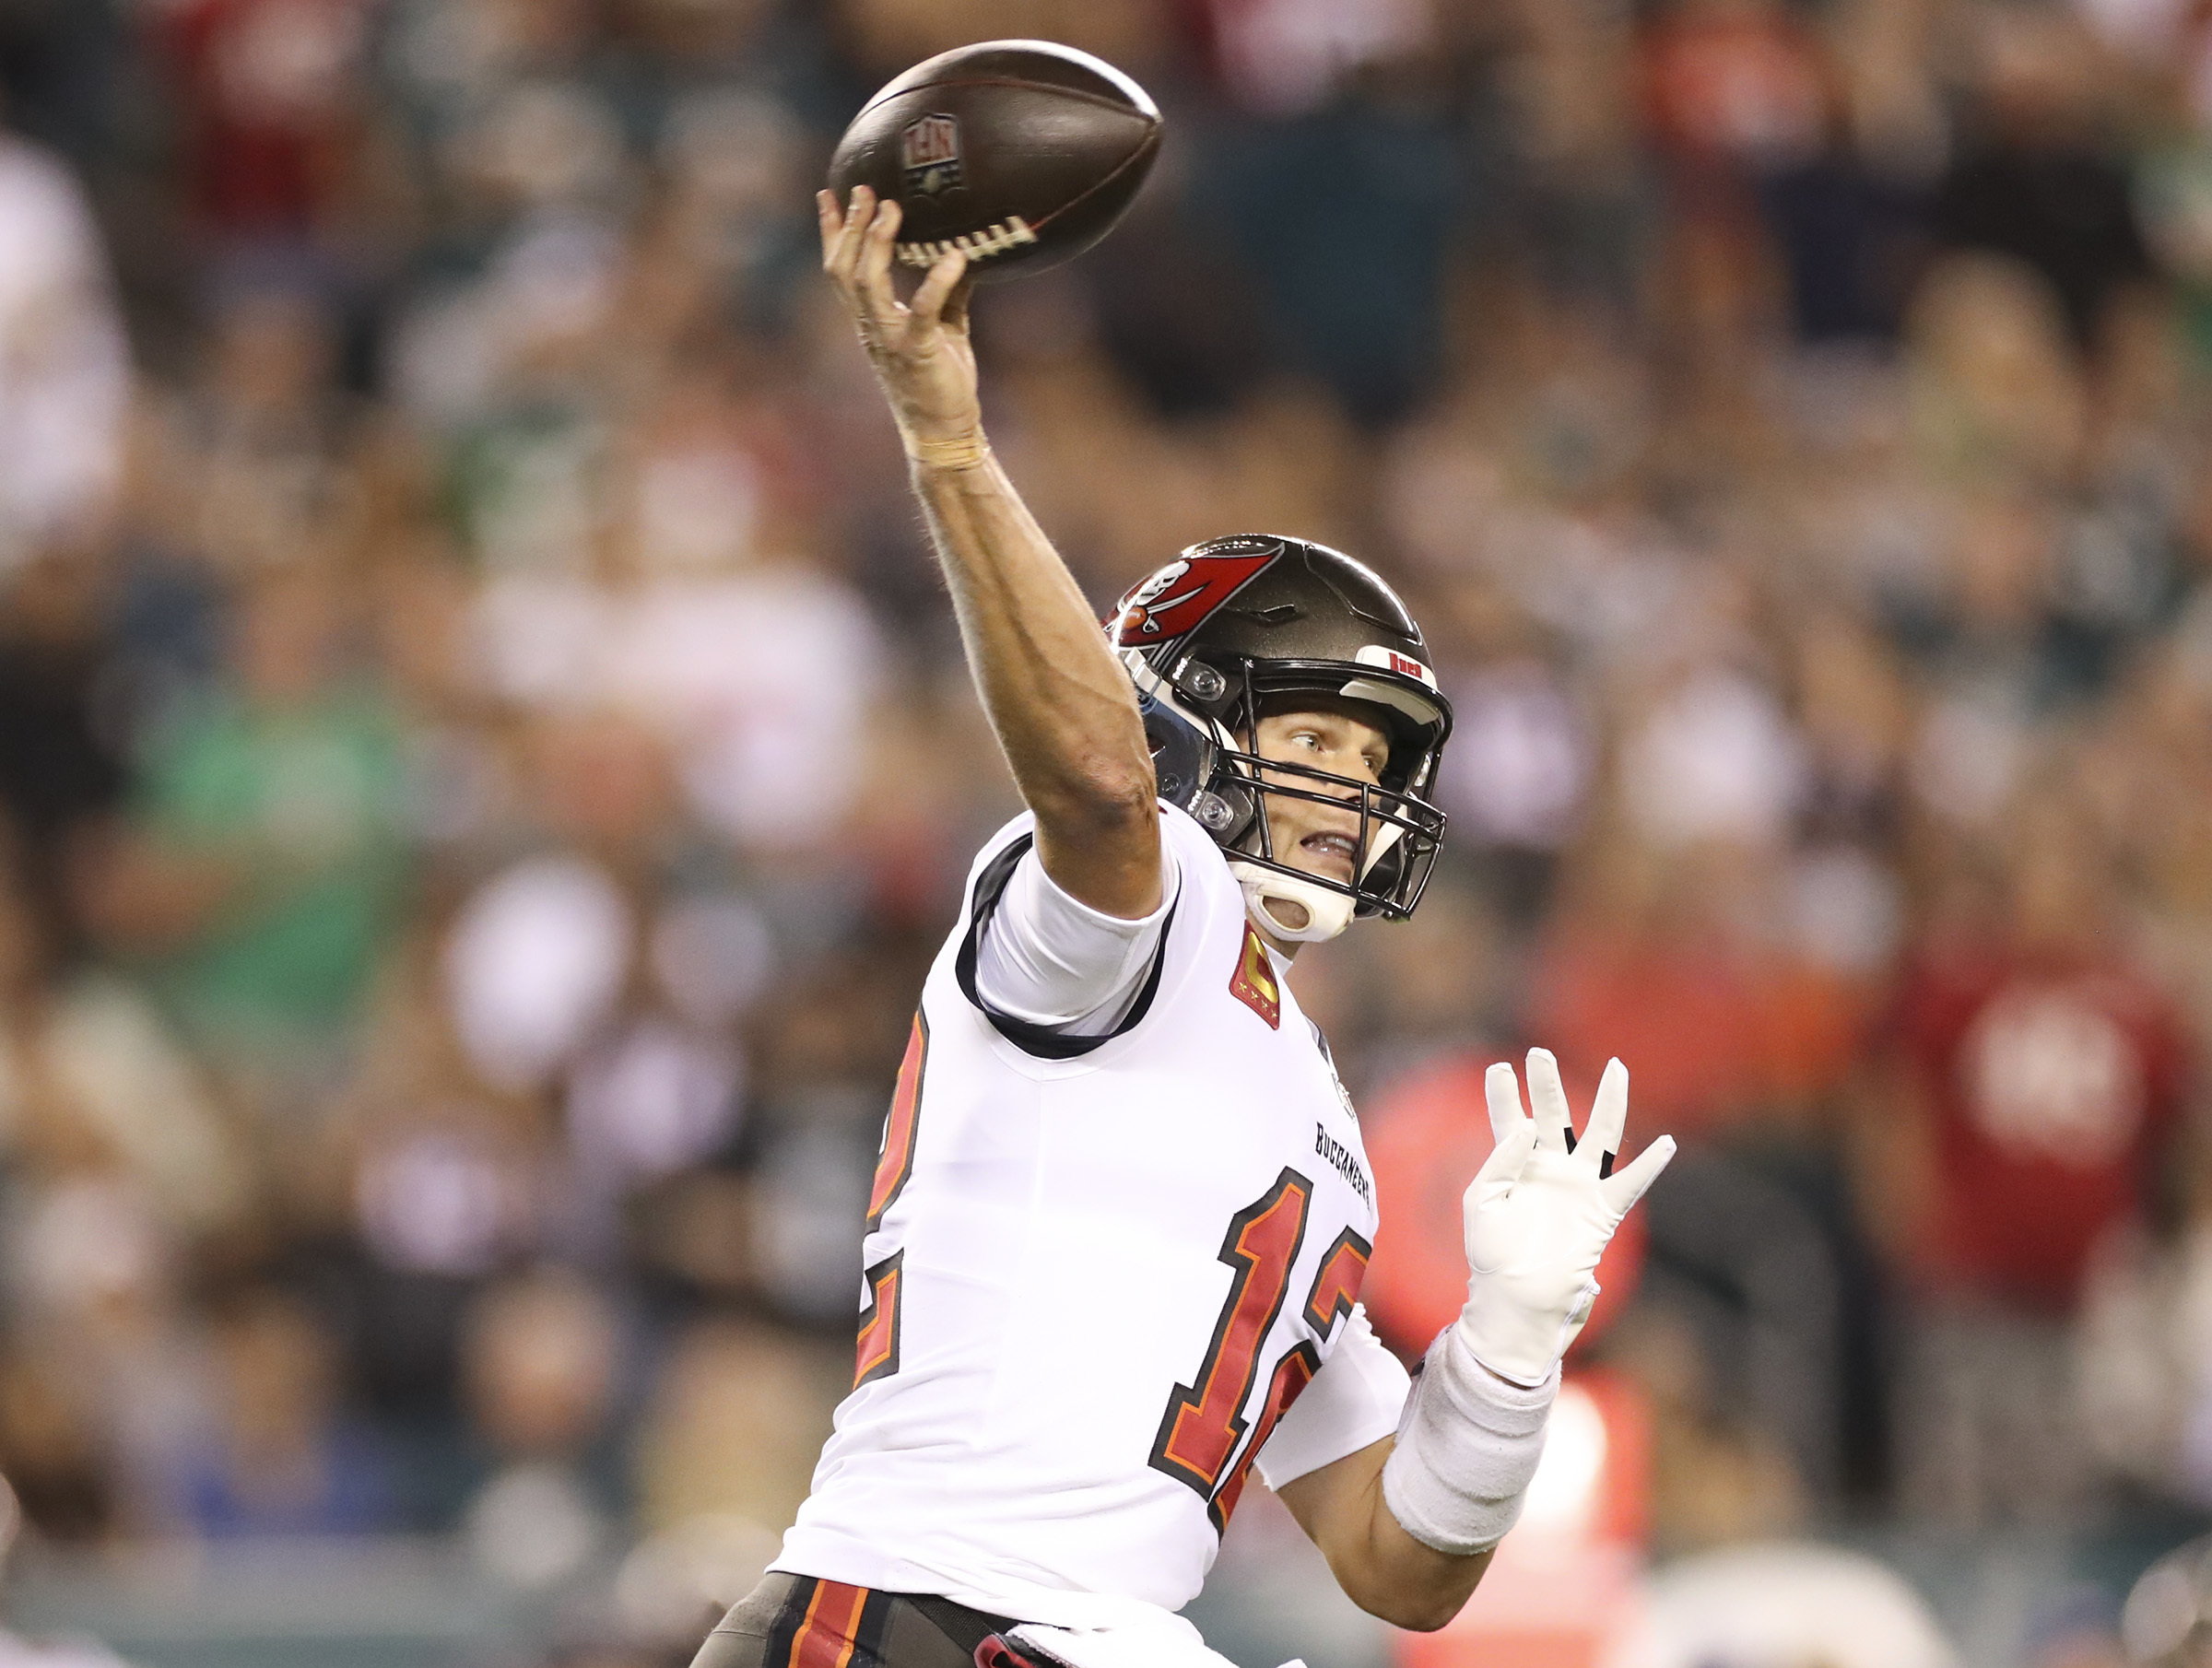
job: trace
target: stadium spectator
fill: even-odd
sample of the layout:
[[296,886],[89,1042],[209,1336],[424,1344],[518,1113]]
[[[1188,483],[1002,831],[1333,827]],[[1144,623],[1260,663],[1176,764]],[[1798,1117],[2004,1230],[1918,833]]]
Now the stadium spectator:
[[142,781],[129,831],[112,846],[96,892],[100,928],[139,958],[153,989],[241,1092],[268,1100],[254,1110],[281,1114],[347,1044],[397,925],[407,868],[399,819],[400,762],[389,709],[374,684],[349,678],[341,652],[343,594],[330,578],[311,569],[258,577],[240,608],[237,661],[228,686],[180,705],[144,738]]
[[58,546],[80,547],[100,536],[121,482],[124,428],[131,394],[129,348],[111,287],[108,262],[82,186],[59,159],[18,135],[0,135],[0,569],[12,569],[41,550]]
[[2188,1045],[2171,1001],[2111,945],[2109,897],[2082,817],[2053,787],[2018,820],[1996,910],[1941,921],[1914,952],[1896,998],[1896,1075],[1884,1107],[1887,1172],[1869,1181],[1894,1210],[1915,1296],[1911,1352],[1900,1382],[1900,1488],[1914,1509],[1963,1521],[2047,1517],[2078,1508],[2093,1475],[2073,1387],[2070,1330],[2090,1254],[2100,1236],[2146,1209],[2151,1168],[2167,1151],[2188,1093]]
[[2097,341],[2109,303],[2127,288],[2152,276],[2135,205],[2126,159],[2106,130],[2118,112],[2108,107],[2109,89],[2096,74],[2096,50],[2077,15],[2060,9],[2011,11],[1994,7],[1975,19],[1981,30],[1977,119],[1938,187],[1933,219],[1938,238],[1951,246],[1986,251],[2017,259],[2037,271],[2058,293],[2074,342],[2084,348]]
[[334,1354],[321,1321],[288,1296],[274,1289],[253,1289],[230,1298],[216,1322],[217,1422],[203,1449],[190,1459],[181,1484],[189,1524],[208,1536],[361,1534],[383,1526],[389,1520],[387,1468],[371,1436],[339,1416]]

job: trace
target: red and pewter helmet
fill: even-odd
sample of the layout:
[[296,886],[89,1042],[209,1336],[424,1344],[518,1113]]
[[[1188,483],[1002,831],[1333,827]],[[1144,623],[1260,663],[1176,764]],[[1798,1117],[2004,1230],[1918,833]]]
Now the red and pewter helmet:
[[[1186,811],[1223,847],[1254,910],[1285,939],[1331,938],[1356,916],[1403,919],[1418,905],[1441,842],[1445,815],[1429,800],[1453,719],[1418,628],[1396,593],[1364,565],[1327,546],[1291,537],[1240,534],[1192,546],[1124,595],[1105,628],[1135,684],[1162,799]],[[1300,694],[1348,699],[1373,706],[1391,736],[1390,757],[1378,784],[1281,760],[1262,761],[1251,749],[1256,714]],[[1265,801],[1276,796],[1359,805],[1360,826],[1352,882],[1340,882],[1292,867],[1276,857]],[[1305,924],[1287,927],[1270,900],[1300,905]]]

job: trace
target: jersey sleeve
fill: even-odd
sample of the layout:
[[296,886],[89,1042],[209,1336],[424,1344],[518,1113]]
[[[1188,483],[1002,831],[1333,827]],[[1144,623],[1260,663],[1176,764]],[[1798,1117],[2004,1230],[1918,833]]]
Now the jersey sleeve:
[[1273,1489],[1355,1452],[1395,1432],[1411,1380],[1407,1370],[1374,1334],[1362,1305],[1355,1304],[1331,1353],[1308,1387],[1282,1418],[1254,1462],[1265,1483]]
[[1100,912],[1069,895],[1046,873],[1033,845],[1017,860],[995,905],[980,927],[975,969],[978,1000],[990,1015],[1075,1037],[1098,1037],[1112,1032],[1133,1006],[1151,973],[1180,888],[1180,869],[1172,851],[1162,841],[1162,902],[1147,917],[1131,921]]

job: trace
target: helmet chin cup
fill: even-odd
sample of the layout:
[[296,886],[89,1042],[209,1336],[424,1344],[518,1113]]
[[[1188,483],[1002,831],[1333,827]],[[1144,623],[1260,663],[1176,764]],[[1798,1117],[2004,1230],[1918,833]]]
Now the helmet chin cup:
[[1139,713],[1155,768],[1158,797],[1191,815],[1218,844],[1230,846],[1249,832],[1260,812],[1256,796],[1244,783],[1217,768],[1221,750],[1234,741],[1219,724],[1187,710],[1174,699],[1175,690],[1134,655],[1124,655],[1137,688]]
[[[1290,943],[1324,943],[1340,934],[1353,920],[1356,900],[1350,895],[1232,858],[1229,863],[1245,896],[1249,909],[1274,935]],[[1296,927],[1288,925],[1271,905],[1280,903],[1296,905],[1305,912],[1305,924]]]

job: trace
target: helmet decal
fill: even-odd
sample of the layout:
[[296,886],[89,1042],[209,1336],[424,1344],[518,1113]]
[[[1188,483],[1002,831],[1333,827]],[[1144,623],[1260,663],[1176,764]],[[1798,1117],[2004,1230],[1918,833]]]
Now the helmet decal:
[[1257,553],[1201,554],[1179,558],[1155,571],[1122,599],[1107,627],[1117,648],[1155,649],[1189,634],[1271,563],[1280,554],[1280,546],[1273,542]]
[[1435,673],[1421,662],[1395,649],[1381,645],[1367,645],[1359,648],[1354,657],[1356,664],[1376,667],[1413,678],[1433,691],[1439,687]]

